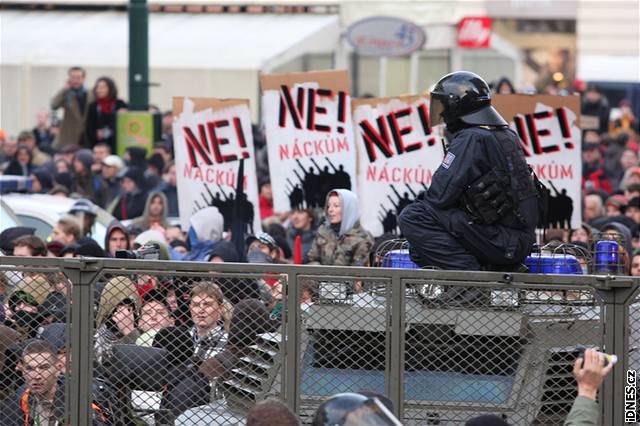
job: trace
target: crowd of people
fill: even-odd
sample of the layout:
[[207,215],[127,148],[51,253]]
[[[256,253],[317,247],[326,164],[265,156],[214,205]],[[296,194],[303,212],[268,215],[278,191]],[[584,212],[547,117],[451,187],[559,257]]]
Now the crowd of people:
[[[64,109],[63,118],[50,120],[46,112],[38,114],[35,127],[14,137],[0,133],[0,173],[31,178],[31,192],[76,199],[68,214],[59,220],[47,240],[34,235],[35,229],[27,227],[6,228],[0,235],[0,249],[4,255],[40,257],[118,257],[131,251],[152,247],[156,259],[212,262],[293,263],[351,266],[372,266],[376,245],[397,235],[374,237],[360,225],[357,194],[345,189],[331,189],[321,208],[299,208],[289,212],[274,212],[263,138],[256,133],[262,231],[237,238],[217,207],[206,207],[191,216],[186,230],[175,220],[179,213],[171,130],[172,112],[163,113],[163,132],[149,157],[144,149],[129,148],[123,157],[117,156],[116,113],[128,107],[118,96],[114,81],[101,76],[90,91],[85,88],[85,72],[80,66],[69,69],[67,85],[52,98],[51,109]],[[184,410],[208,403],[214,381],[234,368],[258,334],[278,329],[282,307],[282,284],[277,280],[177,278],[140,274],[107,278],[97,281],[95,299],[95,346],[94,423],[135,424],[131,411],[136,398],[114,384],[126,385],[126,380],[112,376],[121,371],[120,343],[164,350],[163,373],[171,379],[159,389],[150,385],[143,397],[158,400],[152,417],[154,424],[172,424]],[[5,275],[0,282],[0,400],[4,400],[2,424],[51,424],[64,417],[65,373],[68,367],[66,318],[70,283],[61,277],[37,272]],[[600,128],[584,132],[583,154],[584,224],[576,230],[548,230],[547,240],[569,242],[589,247],[598,232],[611,232],[619,240],[627,274],[640,275],[640,207],[640,166],[637,137],[638,123],[627,104],[621,104],[622,117],[610,122],[607,100],[593,87],[587,88],[583,100],[583,114],[599,116]],[[575,373],[580,387],[580,374],[593,382],[607,373],[590,351]],[[92,235],[99,206],[114,217],[103,241],[96,241]],[[315,282],[302,283],[301,306],[309,306],[318,295]],[[249,414],[247,424],[261,425],[269,416]],[[275,412],[273,402],[260,404],[254,408]],[[495,90],[512,90],[512,86],[502,81]],[[284,424],[299,424],[292,413]]]

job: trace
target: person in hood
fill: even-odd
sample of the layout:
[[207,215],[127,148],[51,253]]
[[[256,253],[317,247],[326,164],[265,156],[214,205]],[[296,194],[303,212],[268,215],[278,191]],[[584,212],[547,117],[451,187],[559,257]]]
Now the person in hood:
[[134,166],[128,168],[124,174],[121,183],[122,193],[116,197],[110,207],[110,211],[116,219],[121,220],[133,219],[142,215],[144,211],[144,207],[146,203],[147,195],[143,171],[139,168]]
[[39,308],[46,300],[52,290],[50,283],[43,276],[23,280],[15,286],[8,300],[8,305],[7,318],[4,324],[18,331],[26,338],[32,338],[36,336],[42,318],[39,312]]
[[143,214],[139,217],[132,220],[132,224],[138,225],[144,231],[152,229],[157,229],[166,230],[170,225],[167,218],[168,205],[166,195],[162,192],[152,192],[147,198]]
[[101,294],[96,317],[96,331],[94,343],[95,357],[101,363],[110,355],[114,344],[134,344],[140,334],[136,326],[140,304],[140,299],[135,285],[128,277],[116,276],[107,282]]
[[351,266],[362,266],[368,263],[369,254],[374,242],[373,236],[360,225],[359,216],[358,199],[354,192],[344,189],[335,189],[328,193],[325,206],[325,221],[319,228],[308,255],[309,263],[313,264]]
[[45,194],[50,191],[53,187],[53,176],[49,170],[44,167],[40,167],[33,170],[31,174],[32,184],[32,192]]
[[126,149],[124,157],[125,160],[130,167],[137,167],[144,171],[147,167],[147,161],[146,159],[147,151],[145,148],[135,147],[130,147]]
[[209,260],[211,251],[217,241],[222,240],[223,232],[224,219],[217,207],[207,207],[200,210],[190,218],[190,225],[188,233],[188,240],[191,250],[183,260],[196,261],[204,261]]
[[117,250],[130,250],[130,240],[128,231],[119,221],[113,220],[109,225],[106,233],[104,246],[108,257],[114,257]]
[[109,196],[108,187],[101,175],[95,175],[91,169],[94,162],[93,152],[88,149],[81,149],[76,153],[72,164],[74,173],[71,189],[71,191],[89,199],[99,206],[104,207]]

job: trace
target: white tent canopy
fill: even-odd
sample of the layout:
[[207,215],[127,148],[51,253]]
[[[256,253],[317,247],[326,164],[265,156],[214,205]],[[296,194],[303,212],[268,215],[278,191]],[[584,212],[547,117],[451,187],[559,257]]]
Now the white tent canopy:
[[[149,41],[150,67],[167,68],[225,69],[261,69],[275,67],[304,53],[330,52],[335,49],[340,32],[338,17],[333,15],[284,15],[153,13],[149,15]],[[1,64],[59,65],[82,64],[88,66],[105,66],[126,67],[128,62],[128,15],[122,12],[2,11],[0,15]]]

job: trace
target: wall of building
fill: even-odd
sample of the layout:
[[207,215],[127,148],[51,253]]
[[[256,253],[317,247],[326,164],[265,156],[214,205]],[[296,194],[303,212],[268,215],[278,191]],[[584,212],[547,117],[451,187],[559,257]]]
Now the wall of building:
[[636,0],[609,0],[605,1],[579,0],[577,19],[577,44],[578,52],[577,71],[578,77],[587,80],[640,81],[640,3]]
[[[42,109],[49,110],[51,98],[64,84],[66,80],[67,68],[62,66],[24,66],[2,65],[0,69],[0,122],[0,126],[11,135],[15,135],[20,131],[34,126],[36,113]],[[193,70],[157,68],[150,68],[150,81],[159,85],[150,88],[150,103],[156,105],[164,111],[171,109],[172,96],[210,96],[214,94],[220,98],[244,98],[250,100],[254,120],[258,121],[259,107],[259,97],[258,72],[254,70]],[[90,89],[97,78],[104,75],[112,77],[115,81],[122,99],[128,99],[128,77],[126,68],[87,67],[86,87]]]

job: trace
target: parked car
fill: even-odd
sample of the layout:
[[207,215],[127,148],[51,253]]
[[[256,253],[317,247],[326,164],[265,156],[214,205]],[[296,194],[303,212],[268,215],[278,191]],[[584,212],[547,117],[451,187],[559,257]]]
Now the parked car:
[[4,201],[3,198],[0,198],[0,232],[4,231],[5,229],[17,226],[21,226],[22,224],[13,211]]
[[[59,218],[65,215],[69,210],[76,200],[74,199],[42,194],[25,194],[14,193],[2,195],[2,200],[11,208],[22,225],[32,227],[36,229],[35,234],[39,237],[46,241]],[[98,212],[95,225],[92,230],[92,237],[103,249],[107,227],[114,217],[98,206]]]

